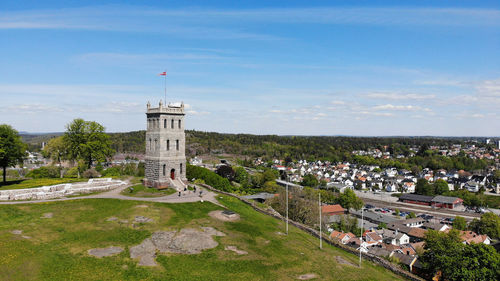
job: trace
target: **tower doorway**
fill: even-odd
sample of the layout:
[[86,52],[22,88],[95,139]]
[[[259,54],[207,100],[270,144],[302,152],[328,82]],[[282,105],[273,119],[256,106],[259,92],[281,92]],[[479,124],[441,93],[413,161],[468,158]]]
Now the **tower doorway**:
[[175,169],[171,169],[170,174],[171,179],[174,180],[175,180]]

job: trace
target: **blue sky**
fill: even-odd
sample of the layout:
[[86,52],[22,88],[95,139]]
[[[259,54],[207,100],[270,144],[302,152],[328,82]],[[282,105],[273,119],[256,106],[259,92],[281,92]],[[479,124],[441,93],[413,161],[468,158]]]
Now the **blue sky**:
[[148,100],[154,105],[163,99],[163,78],[156,75],[167,69],[167,101],[183,101],[187,105],[186,128],[198,130],[237,133],[313,135],[395,135],[498,136],[500,130],[500,5],[497,1],[1,1],[0,6],[0,123],[10,124],[19,131],[40,132],[63,131],[65,124],[78,117],[99,122],[113,132],[145,129],[145,106]]

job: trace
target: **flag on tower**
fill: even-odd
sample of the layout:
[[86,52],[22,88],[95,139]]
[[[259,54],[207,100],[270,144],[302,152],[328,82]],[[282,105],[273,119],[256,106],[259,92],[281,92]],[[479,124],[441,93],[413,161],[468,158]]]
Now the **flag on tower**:
[[162,76],[166,76],[167,75],[166,71],[164,72],[163,72],[157,75]]

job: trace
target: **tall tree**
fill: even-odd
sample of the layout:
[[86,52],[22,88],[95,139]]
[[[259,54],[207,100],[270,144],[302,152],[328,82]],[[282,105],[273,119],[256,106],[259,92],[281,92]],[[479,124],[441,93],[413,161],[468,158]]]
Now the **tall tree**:
[[427,231],[425,239],[425,251],[421,258],[424,268],[424,274],[428,274],[427,278],[431,279],[434,274],[441,272],[442,280],[499,280],[500,276],[499,266],[500,264],[500,254],[491,246],[483,244],[477,244],[467,245],[463,244],[458,231],[453,229],[447,233],[431,230]]
[[105,130],[103,126],[96,122],[92,121],[86,121],[82,119],[74,119],[71,123],[67,125],[67,130],[64,135],[63,138],[67,146],[67,151],[69,159],[74,160],[83,160],[87,168],[91,168],[93,162],[96,161],[100,162],[105,161],[107,157],[111,157],[114,152],[111,148],[111,142],[108,135],[104,133]]
[[444,194],[444,193],[449,191],[449,188],[447,182],[442,179],[439,179],[433,184],[434,188],[434,194],[439,195]]
[[470,228],[474,231],[480,234],[484,234],[488,235],[491,239],[496,239],[500,238],[500,217],[492,212],[489,212],[482,215],[480,220],[474,219],[470,224]]
[[[67,149],[66,145],[62,136],[51,139],[44,148],[42,152],[44,156],[49,158],[56,162],[60,165],[61,164],[61,160],[65,157]],[[63,174],[61,168],[60,171],[60,177],[62,178]]]
[[357,210],[359,210],[363,207],[364,203],[361,199],[357,197],[355,193],[351,189],[347,188],[346,188],[344,192],[339,195],[338,199],[338,203],[344,208],[348,210],[348,209],[353,208]]
[[467,226],[467,222],[466,222],[465,218],[464,218],[460,216],[456,216],[454,220],[453,221],[453,228],[459,230],[466,230]]
[[417,182],[415,192],[417,194],[423,195],[427,195],[431,196],[434,195],[434,189],[432,185],[428,183],[427,179],[421,178],[417,180]]
[[3,183],[6,184],[6,168],[14,165],[22,161],[26,153],[27,146],[22,142],[20,137],[17,131],[10,126],[3,123],[0,127],[0,165],[3,169]]

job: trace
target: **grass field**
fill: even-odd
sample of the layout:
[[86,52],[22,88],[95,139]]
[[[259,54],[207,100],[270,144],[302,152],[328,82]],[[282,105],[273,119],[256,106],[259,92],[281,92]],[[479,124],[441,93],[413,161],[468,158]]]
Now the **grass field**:
[[4,184],[0,181],[0,190],[17,189],[22,189],[39,187],[44,186],[54,185],[66,183],[79,182],[84,181],[88,181],[88,179],[82,178],[78,179],[74,178],[44,178],[42,179],[31,179],[11,180]]
[[157,197],[169,195],[175,193],[176,191],[175,189],[171,188],[164,189],[160,190],[153,188],[149,188],[141,184],[137,184],[132,186],[131,187],[126,189],[121,192],[122,195],[138,197]]
[[[282,222],[257,212],[233,197],[218,196],[219,202],[241,215],[241,220],[236,222],[222,222],[207,215],[210,211],[222,208],[208,202],[169,204],[108,199],[85,199],[35,204],[11,205],[0,205],[0,280],[294,280],[301,274],[314,273],[318,275],[318,280],[401,280],[397,275],[369,262],[364,262],[361,269],[356,266],[337,263],[337,256],[357,265],[358,257],[323,243],[323,250],[318,249],[318,240],[296,228],[290,227],[289,237],[276,233],[285,231]],[[220,245],[196,255],[169,254],[156,257],[159,267],[143,267],[137,265],[137,261],[129,258],[128,248],[138,244],[157,230],[173,230],[188,227],[196,227],[211,226],[228,235],[215,238]],[[126,250],[115,256],[98,259],[86,254],[90,248],[120,246]],[[137,214],[151,218],[155,222],[135,225],[119,221],[124,220],[131,222]],[[223,249],[228,245],[234,245],[249,253],[243,256]],[[11,233],[15,229],[23,231],[30,239]],[[53,218],[40,218],[47,211],[53,213]],[[118,217],[118,221],[106,221],[112,216]],[[150,207],[144,209],[135,206],[145,204]]]

